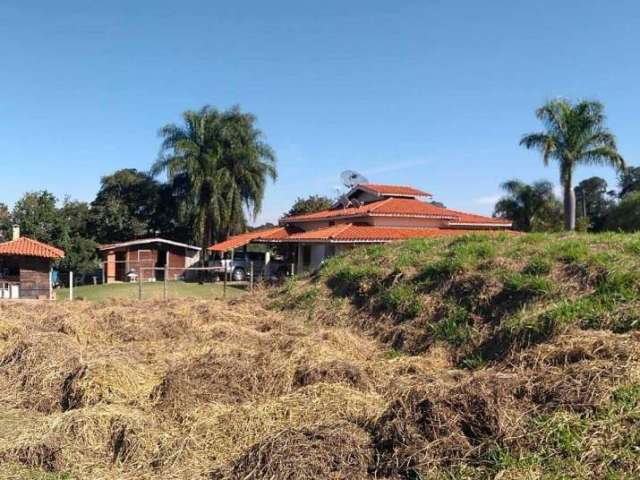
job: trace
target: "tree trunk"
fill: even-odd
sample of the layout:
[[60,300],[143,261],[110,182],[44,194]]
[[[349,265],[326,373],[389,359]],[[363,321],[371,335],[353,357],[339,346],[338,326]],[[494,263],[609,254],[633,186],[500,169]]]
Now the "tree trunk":
[[570,231],[575,231],[576,215],[576,202],[575,193],[573,189],[570,181],[564,183],[564,224],[565,230]]

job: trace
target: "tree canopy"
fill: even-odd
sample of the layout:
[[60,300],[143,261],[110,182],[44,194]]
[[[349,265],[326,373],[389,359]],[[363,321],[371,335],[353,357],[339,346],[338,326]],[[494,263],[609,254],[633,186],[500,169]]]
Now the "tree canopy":
[[216,240],[220,240],[235,232],[245,230],[247,222],[246,213],[254,218],[261,210],[267,179],[275,180],[277,175],[275,164],[276,158],[272,148],[264,141],[262,132],[255,126],[256,118],[251,114],[241,112],[238,107],[222,112],[209,105],[198,111],[188,111],[183,113],[183,125],[168,124],[159,131],[163,140],[160,154],[151,171],[154,176],[165,171],[173,185],[177,179],[188,186],[180,191],[180,207],[189,218],[193,227],[193,237],[204,247]]
[[507,194],[498,201],[495,207],[494,215],[499,218],[507,218],[513,221],[513,229],[526,232],[537,231],[553,231],[561,228],[561,204],[555,196],[552,183],[545,180],[537,181],[530,185],[515,179],[504,183],[500,186]]
[[56,205],[56,197],[50,192],[44,190],[42,191],[26,193],[23,197],[16,202],[13,212],[13,222],[19,225],[23,234],[30,236],[42,242],[52,244],[56,239],[60,238],[62,223]]
[[328,209],[333,205],[334,201],[325,196],[317,195],[311,195],[305,198],[299,197],[297,199],[289,210],[285,215],[290,216],[301,215],[320,211]]
[[620,190],[619,193],[620,198],[623,198],[627,195],[631,193],[640,191],[640,166],[636,166],[634,167],[629,167],[620,173],[618,181],[618,185]]
[[602,178],[594,176],[581,181],[575,188],[577,212],[577,219],[585,221],[589,229],[595,231],[602,231],[609,211],[613,204],[612,200],[607,189],[607,182]]
[[11,213],[7,205],[0,202],[0,241],[9,237],[9,233],[11,229]]
[[606,220],[606,227],[608,230],[632,232],[640,231],[640,190],[626,193],[618,204],[612,208]]

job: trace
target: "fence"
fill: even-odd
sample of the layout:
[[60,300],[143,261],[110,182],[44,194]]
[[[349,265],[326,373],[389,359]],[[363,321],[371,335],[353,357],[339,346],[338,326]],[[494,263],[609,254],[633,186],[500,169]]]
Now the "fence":
[[[164,299],[193,297],[202,298],[224,298],[236,296],[247,291],[253,291],[257,283],[280,281],[268,268],[256,268],[254,262],[250,262],[242,280],[233,279],[233,271],[225,271],[219,267],[156,267],[140,265],[126,272],[119,266],[117,278],[114,271],[107,272],[106,261],[101,275],[78,276],[71,272],[60,276],[60,282],[69,289],[65,292],[57,291],[57,297],[61,299],[77,299],[100,300],[112,298],[139,299]],[[287,270],[287,276],[295,273],[295,268],[291,264]]]

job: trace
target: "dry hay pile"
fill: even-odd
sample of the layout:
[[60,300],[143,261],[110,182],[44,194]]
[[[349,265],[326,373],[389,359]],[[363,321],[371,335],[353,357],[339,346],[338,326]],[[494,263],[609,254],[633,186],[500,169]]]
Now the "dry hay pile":
[[373,451],[368,433],[353,424],[339,423],[282,430],[268,436],[250,448],[231,464],[228,471],[214,471],[211,475],[211,479],[239,479],[248,480],[253,479],[278,478],[297,480],[316,478],[325,478],[335,480],[344,480],[368,478],[368,471],[373,459]]
[[639,337],[596,331],[571,331],[548,342],[514,353],[505,360],[475,372],[453,368],[450,348],[434,343],[427,354],[397,356],[376,340],[352,329],[290,317],[264,309],[253,298],[226,303],[210,301],[86,304],[43,304],[37,309],[18,304],[0,304],[0,478],[22,478],[49,472],[74,478],[117,479],[304,479],[427,478],[453,472],[463,464],[484,472],[487,457],[497,450],[526,451],[540,438],[532,436],[531,421],[538,415],[586,415],[608,401],[612,387],[638,380]]

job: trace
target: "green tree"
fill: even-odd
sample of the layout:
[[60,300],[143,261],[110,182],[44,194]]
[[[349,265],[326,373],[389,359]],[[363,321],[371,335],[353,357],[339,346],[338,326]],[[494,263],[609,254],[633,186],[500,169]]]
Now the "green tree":
[[500,186],[507,194],[496,203],[494,213],[495,217],[510,219],[513,223],[513,229],[526,232],[537,231],[553,231],[561,229],[562,219],[561,203],[555,196],[552,183],[545,180],[537,181],[530,185],[515,179],[504,183]]
[[298,198],[294,203],[290,209],[285,215],[288,216],[294,216],[317,212],[328,209],[333,205],[334,201],[325,196],[316,195],[312,195],[306,198]]
[[605,126],[604,106],[598,101],[581,101],[574,104],[566,100],[559,99],[548,102],[536,111],[537,118],[541,120],[545,128],[543,132],[524,135],[519,144],[529,149],[533,148],[542,152],[544,164],[548,165],[551,160],[558,161],[560,169],[560,181],[564,191],[564,226],[566,230],[574,230],[576,214],[575,194],[572,187],[574,170],[578,164],[593,165],[606,165],[622,170],[625,166],[624,159],[617,150],[615,137]]
[[27,192],[23,197],[16,202],[13,212],[13,221],[19,225],[23,234],[45,243],[54,244],[56,240],[60,238],[61,230],[61,224],[56,205],[57,198],[51,193],[47,191]]
[[606,220],[606,228],[609,230],[619,230],[629,232],[633,232],[640,231],[640,191],[634,191],[626,194],[617,205],[612,208]]
[[620,173],[618,181],[618,185],[620,189],[619,196],[621,198],[625,197],[627,194],[640,191],[640,166],[634,167],[629,167]]
[[134,169],[121,169],[101,179],[101,187],[91,205],[91,210],[89,222],[91,230],[97,240],[104,243],[128,240],[134,238],[159,235],[174,238],[173,232],[177,227],[177,211],[169,186],[161,184],[149,175]]
[[0,202],[0,242],[6,239],[10,239],[10,235],[12,222],[11,213],[7,205]]
[[61,271],[67,273],[72,270],[76,276],[93,273],[99,266],[97,251],[98,244],[92,238],[90,230],[91,211],[89,205],[85,202],[77,201],[66,198],[58,211],[59,221],[61,225],[59,237],[53,240],[56,245],[65,251],[65,258],[60,261],[58,266]]
[[186,195],[181,198],[181,208],[192,220],[194,238],[204,247],[237,231],[245,229],[247,223],[245,210],[254,218],[260,212],[267,180],[276,178],[275,155],[271,147],[263,141],[263,135],[255,126],[256,119],[252,114],[242,113],[237,106],[223,113],[207,105],[197,112],[188,111],[183,114],[183,125],[168,124],[159,131],[163,139],[160,155],[150,171],[155,175],[166,171],[172,185],[178,177],[187,183]]
[[597,177],[591,177],[580,182],[575,189],[577,212],[577,219],[585,221],[592,231],[602,231],[610,208],[612,207],[612,200],[608,197],[607,182],[603,178]]

